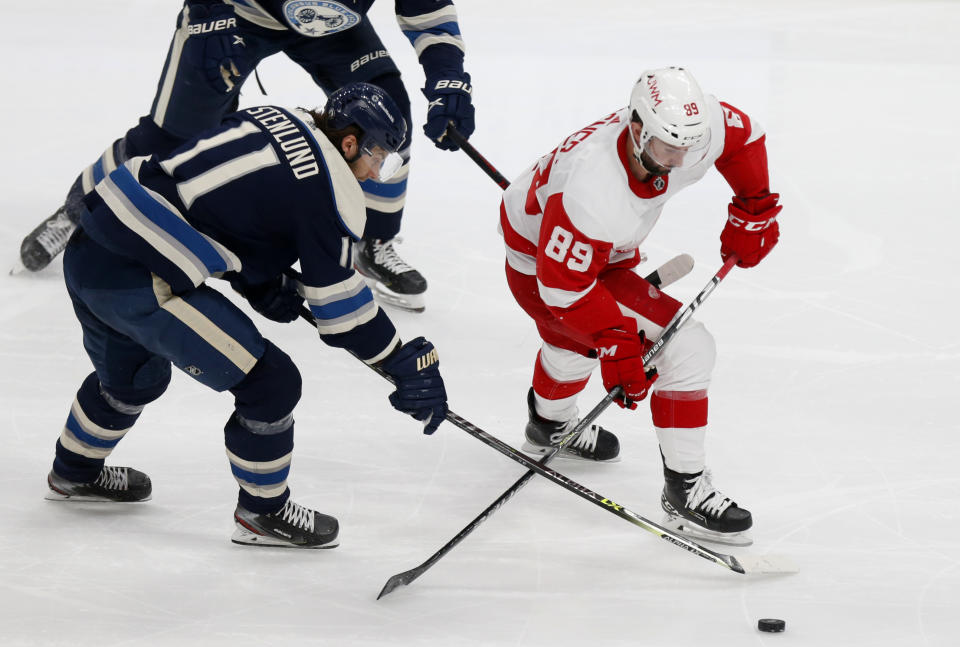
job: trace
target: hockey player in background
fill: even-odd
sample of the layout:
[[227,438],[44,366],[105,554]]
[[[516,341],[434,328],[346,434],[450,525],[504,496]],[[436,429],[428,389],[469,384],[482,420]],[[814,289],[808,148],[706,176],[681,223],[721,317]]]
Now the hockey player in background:
[[[708,389],[716,355],[714,340],[702,324],[691,319],[657,358],[656,374],[640,359],[683,305],[631,271],[640,261],[639,246],[655,225],[668,198],[701,178],[714,165],[734,191],[720,239],[723,259],[736,254],[739,267],[755,267],[778,241],[779,194],[770,193],[764,131],[741,110],[702,93],[694,78],[680,67],[645,71],[631,92],[630,105],[572,134],[511,184],[503,196],[500,221],[506,247],[508,285],[519,304],[535,321],[543,343],[535,362],[532,386],[528,394],[529,421],[526,431],[526,451],[543,453],[577,422],[577,397],[599,364],[606,389],[621,385],[626,395],[618,404],[631,409],[651,391],[650,406],[666,476],[661,501],[671,527],[690,535],[733,544],[749,544],[746,532],[752,525],[752,515],[714,487],[705,465]],[[567,456],[606,462],[618,458],[619,442],[613,433],[594,425],[563,451]]]
[[[237,109],[241,87],[261,60],[281,51],[307,71],[318,86],[327,94],[350,82],[368,82],[385,88],[410,124],[410,101],[398,70],[366,15],[374,0],[258,0],[187,0],[180,14],[150,113],[111,146],[75,180],[63,205],[25,238],[21,247],[21,261],[27,270],[41,270],[62,250],[80,215],[80,198],[115,167],[134,156],[155,154],[163,156],[204,130],[217,126],[224,115]],[[427,78],[423,92],[429,103],[424,132],[439,148],[453,150],[458,147],[444,135],[449,121],[467,138],[475,128],[471,81],[463,66],[464,48],[452,0],[395,0],[397,21],[416,51]],[[400,152],[406,163],[388,183],[371,179],[362,182],[368,210],[368,225],[357,251],[357,266],[384,302],[415,311],[424,310],[425,277],[399,257],[394,246],[400,228],[406,193],[410,146],[409,140]]]
[[[234,409],[224,428],[229,465],[240,486],[234,543],[324,548],[337,545],[338,520],[291,501],[287,481],[293,446],[293,410],[301,395],[301,376],[289,356],[264,337],[241,309],[205,282],[212,277],[226,279],[262,315],[279,322],[294,321],[307,303],[322,340],[382,369],[396,381],[390,404],[424,423],[424,433],[433,433],[447,414],[446,394],[435,349],[422,336],[402,345],[394,325],[353,268],[353,243],[360,238],[367,220],[360,180],[386,180],[401,168],[406,126],[401,109],[378,87],[357,82],[332,93],[322,113],[262,106],[227,115],[222,124],[175,150],[170,157],[131,158],[107,176],[83,199],[79,227],[66,246],[64,278],[82,329],[85,348],[95,368],[80,387],[57,444],[47,497],[54,500],[142,501],[151,497],[151,480],[139,470],[103,464],[115,446],[131,428],[146,405],[160,397],[171,379],[171,362],[206,387],[234,394]],[[290,268],[299,261],[302,275]]]

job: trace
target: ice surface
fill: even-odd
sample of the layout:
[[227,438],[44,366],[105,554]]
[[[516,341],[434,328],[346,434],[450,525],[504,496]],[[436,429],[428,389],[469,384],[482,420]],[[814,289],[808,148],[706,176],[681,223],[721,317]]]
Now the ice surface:
[[[634,79],[644,67],[685,64],[707,90],[747,111],[767,128],[772,186],[783,194],[782,243],[758,269],[733,271],[699,314],[718,339],[720,358],[712,391],[709,457],[718,485],[754,512],[756,545],[740,552],[789,554],[802,569],[794,576],[743,577],[694,557],[538,478],[423,577],[380,601],[374,599],[388,576],[418,565],[523,474],[520,466],[447,424],[431,438],[387,405],[388,385],[339,351],[322,346],[309,326],[262,324],[266,334],[295,358],[305,378],[304,397],[297,411],[297,445],[290,483],[296,500],[340,517],[342,546],[321,552],[255,550],[229,543],[235,489],[222,448],[222,426],[232,404],[178,373],[164,399],[150,407],[111,460],[148,471],[155,483],[154,500],[142,506],[59,505],[42,499],[55,441],[79,383],[90,369],[64,288],[60,260],[38,275],[0,276],[0,427],[4,432],[0,506],[0,641],[5,645],[430,645],[455,646],[772,645],[836,646],[953,645],[960,602],[960,437],[955,413],[960,381],[955,279],[960,167],[956,104],[960,96],[960,4],[922,1],[678,2],[460,1],[458,7],[475,89],[478,128],[471,141],[510,178],[569,133],[625,104]],[[6,8],[2,56],[0,262],[12,266],[22,236],[59,205],[75,174],[148,109],[175,18],[176,1],[18,3]],[[465,155],[435,150],[421,135],[422,73],[385,0],[371,14],[408,82],[415,115],[414,162],[401,253],[430,280],[426,313],[394,315],[405,339],[422,333],[438,345],[454,411],[509,443],[519,444],[537,334],[506,291],[497,221],[498,189]],[[647,245],[651,265],[689,251],[698,267],[671,291],[683,301],[695,295],[719,266],[718,237],[730,193],[717,173],[671,201]],[[648,413],[615,411],[600,420],[622,437],[624,461],[614,465],[554,464],[573,479],[657,521],[660,466]],[[324,99],[291,61],[277,56],[260,66],[268,97],[248,83],[242,104],[318,105]],[[784,635],[759,634],[755,622],[764,616],[786,619]],[[595,382],[582,399],[585,411],[603,396]]]

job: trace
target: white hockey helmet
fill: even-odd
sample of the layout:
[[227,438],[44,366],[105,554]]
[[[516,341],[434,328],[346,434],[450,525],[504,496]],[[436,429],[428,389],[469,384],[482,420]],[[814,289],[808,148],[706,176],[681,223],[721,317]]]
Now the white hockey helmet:
[[689,168],[703,159],[708,151],[711,138],[708,106],[699,85],[685,69],[676,67],[644,71],[632,90],[629,106],[632,120],[637,118],[643,123],[639,141],[631,128],[635,157],[650,172],[664,174],[675,168]]

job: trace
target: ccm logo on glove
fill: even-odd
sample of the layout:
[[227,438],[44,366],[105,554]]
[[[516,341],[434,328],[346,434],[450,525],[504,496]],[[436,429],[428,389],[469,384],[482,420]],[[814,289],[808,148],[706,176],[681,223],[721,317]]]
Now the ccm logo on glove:
[[602,347],[598,348],[598,358],[601,359],[609,357],[615,357],[617,352],[618,346],[614,345],[609,347]]
[[758,232],[763,231],[776,221],[776,215],[768,220],[750,221],[738,217],[731,213],[728,216],[729,223],[734,227],[741,228],[749,232]]

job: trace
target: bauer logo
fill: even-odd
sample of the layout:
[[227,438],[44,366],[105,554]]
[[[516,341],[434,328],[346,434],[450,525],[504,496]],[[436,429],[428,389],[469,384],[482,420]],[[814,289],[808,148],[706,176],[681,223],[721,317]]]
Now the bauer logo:
[[437,349],[434,349],[416,359],[417,371],[423,371],[423,370],[439,361]]
[[389,54],[384,48],[364,55],[358,59],[353,61],[350,66],[350,71],[354,72],[360,67],[374,60],[381,58],[388,58]]
[[283,4],[282,11],[284,16],[291,27],[298,32],[309,37],[320,37],[343,31],[357,25],[362,18],[359,14],[339,3],[322,0],[288,0]]

